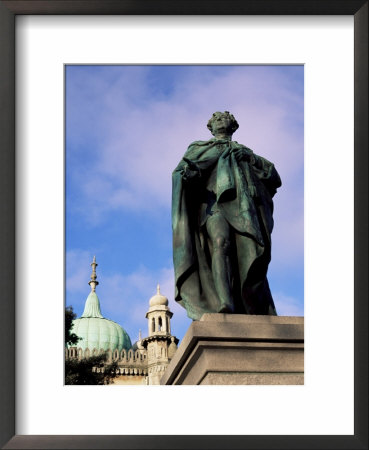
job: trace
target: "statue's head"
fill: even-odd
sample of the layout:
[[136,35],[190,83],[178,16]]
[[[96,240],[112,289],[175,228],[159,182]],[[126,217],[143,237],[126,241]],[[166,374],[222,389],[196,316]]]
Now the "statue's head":
[[239,127],[238,123],[232,114],[227,111],[223,112],[215,112],[209,120],[207,126],[211,133],[215,136],[220,135],[218,134],[231,136]]

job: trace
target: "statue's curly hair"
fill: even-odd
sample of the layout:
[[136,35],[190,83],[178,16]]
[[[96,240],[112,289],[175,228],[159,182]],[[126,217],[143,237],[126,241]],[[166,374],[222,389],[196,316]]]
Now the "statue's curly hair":
[[239,124],[238,123],[232,114],[228,111],[221,112],[217,111],[218,112],[213,113],[212,117],[209,120],[207,124],[207,127],[211,132],[213,134],[212,126],[213,122],[218,115],[224,115],[228,116],[231,120],[231,127],[230,132],[231,130],[232,134],[239,128]]

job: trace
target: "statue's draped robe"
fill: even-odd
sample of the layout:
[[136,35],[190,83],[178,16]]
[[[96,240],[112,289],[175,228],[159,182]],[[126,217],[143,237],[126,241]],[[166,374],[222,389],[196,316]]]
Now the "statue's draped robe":
[[[197,165],[200,169],[200,176],[186,181],[182,179],[183,169],[188,163],[182,159],[173,173],[172,206],[173,252],[175,275],[175,298],[187,311],[188,317],[197,320],[206,312],[219,312],[220,302],[214,284],[211,266],[211,244],[206,229],[206,222],[215,208],[228,222],[232,231],[232,252],[233,282],[232,292],[235,303],[235,313],[254,314],[276,314],[266,275],[271,256],[271,234],[273,227],[273,205],[272,198],[282,182],[273,164],[265,159],[256,155],[249,149],[233,141],[212,139],[208,141],[196,141],[190,145],[184,157]],[[250,155],[249,162],[245,160],[237,161],[233,151],[241,147]],[[210,175],[215,179],[215,193],[207,191],[207,181]]]

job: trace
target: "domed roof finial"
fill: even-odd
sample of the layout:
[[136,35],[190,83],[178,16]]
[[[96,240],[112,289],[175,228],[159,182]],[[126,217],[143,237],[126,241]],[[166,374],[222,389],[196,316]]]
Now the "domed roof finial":
[[96,287],[99,283],[97,280],[96,268],[98,265],[96,262],[96,256],[93,257],[93,261],[90,265],[92,266],[92,270],[91,279],[88,284],[90,285],[92,293],[96,291]]
[[161,285],[157,284],[157,290],[156,294],[152,297],[151,298],[149,302],[151,308],[152,307],[160,305],[164,306],[168,306],[168,299],[160,293],[160,286]]

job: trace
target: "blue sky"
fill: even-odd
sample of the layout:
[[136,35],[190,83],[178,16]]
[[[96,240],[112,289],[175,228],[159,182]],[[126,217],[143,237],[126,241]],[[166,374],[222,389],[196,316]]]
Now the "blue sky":
[[304,89],[303,66],[86,66],[66,66],[66,305],[72,305],[77,315],[81,315],[88,292],[92,258],[96,254],[99,285],[97,291],[104,316],[119,323],[130,335],[132,342],[137,341],[139,328],[147,336],[147,321],[145,317],[150,297],[155,294],[157,282],[161,284],[161,292],[168,297],[170,307],[173,312],[172,331],[181,340],[191,322],[184,309],[174,302],[174,278],[172,261],[171,208],[171,174],[191,142],[212,138],[206,125],[213,112],[227,110],[234,114],[240,126],[232,138],[275,163],[283,183],[275,197],[275,226],[272,236],[272,261],[269,267],[268,279],[279,315],[303,315],[304,289],[304,203]]

